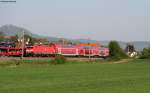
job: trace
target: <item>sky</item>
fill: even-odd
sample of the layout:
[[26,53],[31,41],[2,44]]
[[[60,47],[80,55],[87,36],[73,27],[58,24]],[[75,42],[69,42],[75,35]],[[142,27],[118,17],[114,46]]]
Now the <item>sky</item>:
[[11,24],[25,28],[32,32],[40,35],[56,37],[62,38],[81,39],[85,39],[89,38],[95,40],[107,40],[130,41],[150,41],[150,6],[150,0],[16,0],[16,3],[4,3],[0,2],[0,26],[2,26],[6,24]]

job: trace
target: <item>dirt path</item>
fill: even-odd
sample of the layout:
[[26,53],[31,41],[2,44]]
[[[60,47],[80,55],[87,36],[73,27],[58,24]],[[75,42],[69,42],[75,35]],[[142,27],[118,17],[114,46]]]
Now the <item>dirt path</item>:
[[125,59],[115,62],[112,63],[117,64],[127,63],[131,60],[133,59]]

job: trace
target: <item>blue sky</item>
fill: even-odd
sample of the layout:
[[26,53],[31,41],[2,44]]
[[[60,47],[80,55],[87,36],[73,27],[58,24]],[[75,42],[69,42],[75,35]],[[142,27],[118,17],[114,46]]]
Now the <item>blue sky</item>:
[[0,3],[0,26],[7,24],[12,24],[23,27],[29,30],[34,33],[41,35],[57,37],[72,38],[80,38],[84,39],[88,38],[98,40],[108,40],[131,41],[150,41],[150,11],[149,13],[150,5],[150,0],[15,0],[18,2],[14,3]]

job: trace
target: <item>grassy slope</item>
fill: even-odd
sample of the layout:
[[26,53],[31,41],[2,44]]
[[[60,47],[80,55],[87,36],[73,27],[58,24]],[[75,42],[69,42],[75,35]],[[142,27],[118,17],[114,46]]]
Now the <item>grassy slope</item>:
[[146,61],[148,62],[135,62],[120,64],[77,64],[55,65],[35,65],[37,64],[32,65],[26,64],[28,65],[21,65],[17,67],[0,67],[0,93],[147,93],[150,89],[150,62]]

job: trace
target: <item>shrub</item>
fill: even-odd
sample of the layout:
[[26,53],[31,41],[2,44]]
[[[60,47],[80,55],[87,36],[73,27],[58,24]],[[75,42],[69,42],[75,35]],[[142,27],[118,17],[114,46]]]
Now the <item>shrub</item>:
[[66,58],[62,55],[56,55],[52,63],[57,64],[64,64],[66,62]]

